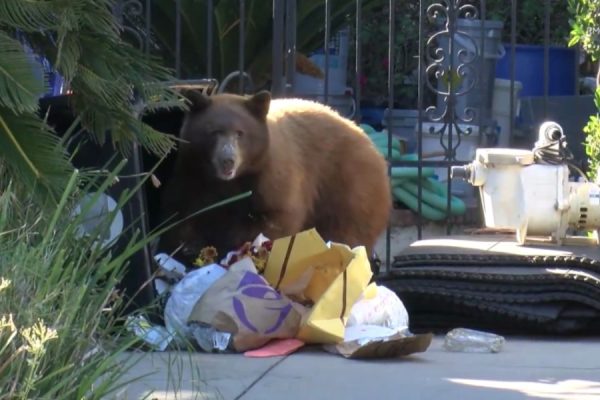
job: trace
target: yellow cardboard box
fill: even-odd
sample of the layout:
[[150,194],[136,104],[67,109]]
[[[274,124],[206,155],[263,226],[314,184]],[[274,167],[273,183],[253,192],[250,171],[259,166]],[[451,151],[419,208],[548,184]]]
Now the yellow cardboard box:
[[358,299],[369,283],[372,273],[366,250],[362,245],[351,250],[347,245],[334,243],[329,248],[314,228],[291,236],[275,240],[268,260],[263,275],[270,285],[283,294],[300,301],[310,300],[313,304],[308,313],[304,315],[297,338],[308,343],[332,344],[343,341],[346,321],[352,306]]

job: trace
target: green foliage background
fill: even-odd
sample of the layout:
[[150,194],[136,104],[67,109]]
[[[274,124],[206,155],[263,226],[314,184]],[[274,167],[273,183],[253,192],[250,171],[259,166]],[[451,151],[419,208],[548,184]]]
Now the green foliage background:
[[[568,0],[568,5],[569,11],[572,16],[570,20],[571,29],[569,46],[580,45],[593,61],[598,61],[600,58],[600,0]],[[596,179],[597,175],[597,171],[600,165],[600,70],[599,68],[597,79],[597,87],[594,96],[594,101],[598,112],[591,116],[587,124],[584,128],[584,132],[586,135],[585,145],[589,163],[589,170],[588,174],[590,178]]]

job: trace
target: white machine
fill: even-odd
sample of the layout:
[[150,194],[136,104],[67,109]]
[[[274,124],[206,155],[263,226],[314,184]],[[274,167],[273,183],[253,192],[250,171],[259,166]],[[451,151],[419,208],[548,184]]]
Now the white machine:
[[600,229],[600,187],[598,183],[588,182],[581,172],[583,180],[575,181],[569,180],[569,169],[565,136],[561,127],[554,122],[544,122],[539,129],[539,137],[533,150],[527,150],[503,148],[482,148],[476,150],[475,160],[468,165],[452,167],[452,177],[465,180],[479,188],[486,228],[515,229],[518,243],[522,244],[531,240],[543,240],[558,244],[599,244],[597,229]]

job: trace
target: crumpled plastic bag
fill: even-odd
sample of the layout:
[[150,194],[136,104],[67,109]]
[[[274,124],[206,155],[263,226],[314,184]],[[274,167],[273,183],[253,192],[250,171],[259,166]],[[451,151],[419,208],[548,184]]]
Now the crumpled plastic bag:
[[383,327],[398,331],[408,329],[409,323],[409,315],[404,305],[398,296],[391,289],[371,283],[365,290],[357,302],[352,307],[345,327],[365,325],[370,325]]
[[206,352],[225,352],[230,346],[232,339],[232,334],[230,333],[218,331],[213,327],[207,324],[191,323],[190,327],[192,334],[200,348]]
[[135,336],[141,339],[154,350],[161,351],[165,351],[172,339],[172,337],[168,331],[164,327],[156,325],[152,325],[143,315],[138,315],[136,316],[128,316],[125,325],[128,330],[134,333]]
[[182,279],[186,272],[186,267],[174,258],[165,253],[160,253],[153,256],[159,267],[159,270],[154,281],[155,288],[158,294],[161,295],[169,291],[174,284]]
[[177,283],[172,287],[170,296],[167,301],[164,312],[165,325],[168,331],[174,335],[179,343],[189,339],[193,338],[193,333],[187,322],[193,308],[206,291],[218,280],[226,274],[227,270],[217,264],[211,264],[192,271],[187,274]]

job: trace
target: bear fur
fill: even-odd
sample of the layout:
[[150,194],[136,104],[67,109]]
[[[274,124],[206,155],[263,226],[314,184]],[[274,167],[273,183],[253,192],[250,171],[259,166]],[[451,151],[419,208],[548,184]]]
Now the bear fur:
[[269,93],[264,91],[251,96],[220,94],[208,97],[196,91],[187,91],[183,94],[190,100],[190,108],[184,119],[180,135],[182,140],[176,158],[173,173],[165,185],[161,201],[163,219],[177,214],[176,220],[215,203],[250,190],[253,196],[212,210],[189,219],[167,232],[160,239],[160,250],[171,252],[181,246],[182,252],[174,256],[187,263],[192,262],[204,246],[215,246],[220,257],[262,233],[272,240],[315,227],[323,239],[355,246],[364,245],[371,256],[376,241],[387,225],[392,207],[391,190],[387,173],[387,163],[361,129],[326,106],[312,101],[296,99],[272,99]]

